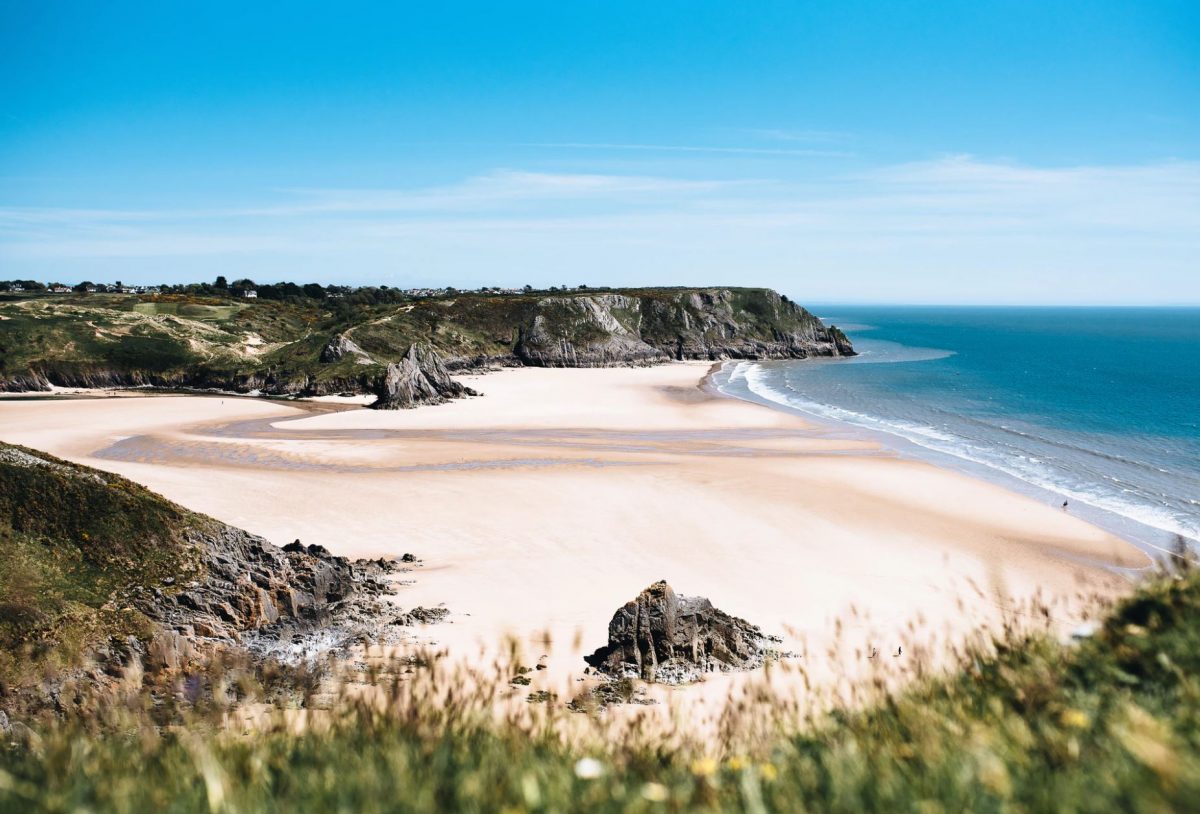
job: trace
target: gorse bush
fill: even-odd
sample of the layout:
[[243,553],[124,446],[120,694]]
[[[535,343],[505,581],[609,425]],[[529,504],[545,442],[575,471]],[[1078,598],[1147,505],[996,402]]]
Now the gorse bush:
[[[963,656],[961,668],[942,677],[920,679],[859,709],[842,708],[796,718],[786,705],[739,704],[712,736],[690,737],[650,709],[575,715],[562,703],[496,703],[501,696],[527,692],[508,683],[513,671],[500,664],[486,675],[430,665],[390,665],[343,689],[337,698],[319,704],[318,682],[309,682],[304,697],[268,690],[303,683],[293,676],[267,678],[228,665],[164,688],[117,697],[85,718],[57,719],[27,731],[17,726],[0,758],[0,811],[189,811],[228,812],[362,811],[922,811],[1195,811],[1200,787],[1200,574],[1185,572],[1148,581],[1112,612],[1097,633],[1075,645],[1063,645],[1044,633],[1009,633],[988,648]],[[253,725],[246,724],[249,709],[261,712]]]

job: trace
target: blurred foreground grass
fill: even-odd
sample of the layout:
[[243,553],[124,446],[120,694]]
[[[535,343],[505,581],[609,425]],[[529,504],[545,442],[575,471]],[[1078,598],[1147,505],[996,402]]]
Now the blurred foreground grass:
[[24,733],[0,751],[0,811],[400,812],[405,811],[665,811],[698,810],[797,811],[1194,811],[1200,809],[1200,576],[1193,570],[1149,580],[1112,612],[1095,634],[1075,645],[1062,645],[1044,634],[1011,634],[984,652],[965,656],[957,673],[921,681],[860,710],[836,710],[802,722],[772,716],[770,706],[744,706],[714,739],[701,743],[569,712],[560,705],[528,705],[532,711],[497,714],[494,699],[506,680],[461,682],[430,669],[368,679],[369,692],[346,697],[326,716],[297,727],[297,715],[268,714],[273,724],[250,731],[229,724],[229,709],[213,699],[257,697],[246,675],[209,676],[211,693],[181,691],[152,700],[143,692],[108,704],[86,719],[61,720]]

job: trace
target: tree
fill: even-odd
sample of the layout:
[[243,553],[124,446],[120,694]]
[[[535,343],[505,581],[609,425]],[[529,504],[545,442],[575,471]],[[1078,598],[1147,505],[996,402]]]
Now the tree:
[[217,277],[214,283],[214,288],[224,290],[228,288],[228,284],[225,276],[217,276]]

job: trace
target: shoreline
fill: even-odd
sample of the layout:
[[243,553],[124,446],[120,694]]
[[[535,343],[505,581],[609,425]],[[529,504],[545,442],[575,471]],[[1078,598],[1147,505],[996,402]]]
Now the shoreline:
[[[603,644],[611,613],[651,583],[665,578],[679,594],[706,596],[719,608],[785,637],[784,649],[805,655],[771,674],[793,689],[802,680],[833,687],[877,669],[861,657],[864,646],[930,652],[958,644],[1045,599],[1061,632],[1080,622],[1088,596],[1116,597],[1131,586],[1107,567],[1143,567],[1150,561],[1130,545],[1088,524],[975,478],[897,456],[873,442],[847,439],[782,411],[706,391],[708,362],[640,368],[553,369],[521,368],[461,379],[487,395],[396,413],[246,398],[195,397],[12,400],[0,403],[0,438],[125,475],[186,506],[283,544],[297,538],[341,555],[368,558],[411,551],[432,564],[395,598],[401,606],[450,607],[450,623],[424,628],[427,645],[485,664],[506,636],[515,636],[531,662],[547,656],[530,689],[570,693],[584,666],[580,654]],[[699,688],[662,691],[667,697],[711,702],[756,675],[715,676]],[[111,457],[103,451],[133,447],[137,454]]]
[[[1177,547],[1166,543],[1182,535],[1169,529],[1164,529],[1088,502],[1085,496],[1065,492],[1027,480],[1007,471],[985,463],[921,444],[897,432],[871,428],[810,411],[802,407],[768,398],[748,389],[746,393],[729,392],[713,380],[709,385],[718,395],[794,415],[818,427],[823,427],[847,436],[868,440],[906,459],[927,464],[990,483],[1007,490],[1039,501],[1052,508],[1057,508],[1065,498],[1071,501],[1071,513],[1137,547],[1156,562],[1167,562],[1180,556]],[[708,378],[724,372],[729,365],[759,363],[752,360],[729,360],[716,365]],[[1194,547],[1200,543],[1194,540],[1189,543]]]

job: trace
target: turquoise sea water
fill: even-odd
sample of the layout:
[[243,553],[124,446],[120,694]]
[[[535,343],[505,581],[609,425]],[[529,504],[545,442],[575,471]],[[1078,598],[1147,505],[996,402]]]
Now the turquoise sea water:
[[1200,538],[1200,308],[996,308],[838,307],[813,310],[847,331],[861,355],[850,360],[730,363],[714,381],[722,391],[877,434],[896,450],[985,476],[1056,505],[1069,500],[1070,510],[1150,547],[1169,548],[1182,536],[1195,544]]

